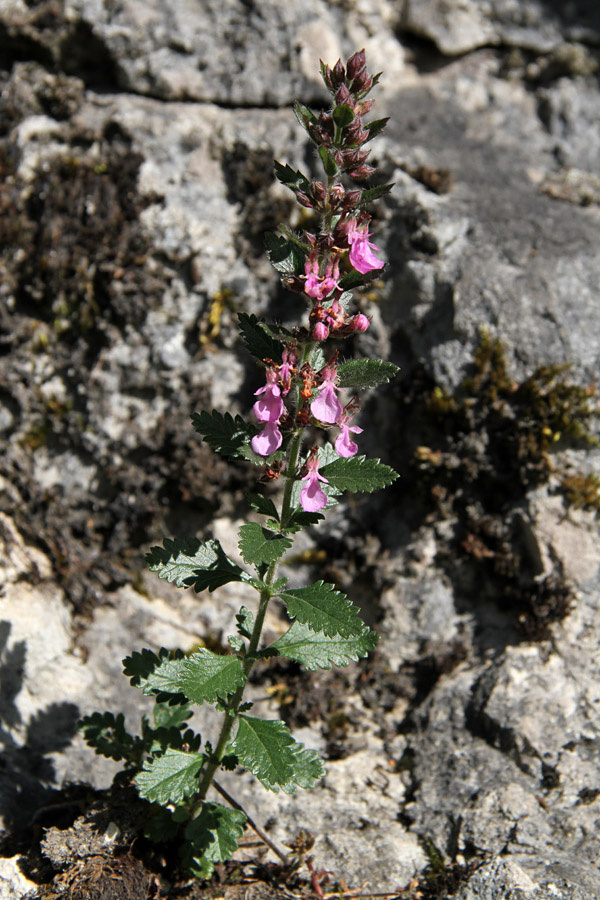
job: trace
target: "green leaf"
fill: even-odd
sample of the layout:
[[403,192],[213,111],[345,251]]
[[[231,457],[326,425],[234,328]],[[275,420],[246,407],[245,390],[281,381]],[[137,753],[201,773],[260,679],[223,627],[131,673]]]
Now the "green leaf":
[[308,361],[313,370],[316,372],[320,371],[325,365],[327,361],[324,352],[319,344],[316,344],[310,352]]
[[166,702],[157,702],[154,707],[153,712],[154,725],[159,728],[179,728],[183,726],[192,715],[192,711],[189,707],[181,705],[172,705]]
[[253,773],[267,789],[277,792],[280,788],[287,793],[294,793],[296,786],[311,787],[324,772],[314,751],[308,751],[300,744],[293,739],[285,723],[279,720],[268,721],[258,718],[240,715],[237,735],[232,745],[232,749],[238,757],[240,764]]
[[257,566],[264,564],[270,564],[277,561],[292,545],[292,540],[279,533],[274,532],[262,527],[259,523],[250,522],[242,525],[239,530],[240,539],[239,548],[245,562]]
[[399,477],[397,472],[390,467],[381,463],[379,459],[368,459],[364,456],[354,457],[348,458],[340,458],[323,467],[320,472],[330,483],[333,487],[340,491],[361,492],[369,493],[387,486],[392,483]]
[[338,366],[338,384],[340,388],[354,389],[368,389],[389,381],[396,376],[400,368],[393,364],[379,359],[358,359],[345,362]]
[[364,625],[361,633],[350,637],[331,636],[315,631],[305,624],[295,621],[287,632],[271,645],[268,649],[275,649],[280,655],[295,660],[310,670],[331,669],[333,665],[347,666],[350,661],[355,661],[368,655],[374,649],[379,636]]
[[318,780],[324,776],[325,772],[321,761],[316,750],[304,748],[302,744],[296,743],[297,751],[294,756],[294,784],[303,789],[311,789]]
[[179,684],[179,678],[183,670],[183,666],[185,662],[185,658],[182,657],[174,659],[167,658],[163,660],[144,680],[142,684],[143,695],[152,695],[156,693],[177,694],[183,693]]
[[311,110],[299,102],[294,102],[294,112],[299,123],[306,131],[312,137],[309,127],[311,125],[318,125],[318,118],[313,114]]
[[308,178],[301,172],[293,169],[287,164],[283,165],[274,159],[274,168],[276,176],[282,184],[293,189],[306,190],[310,183]]
[[143,770],[134,779],[141,797],[150,801],[165,805],[172,803],[178,803],[196,792],[198,787],[198,775],[205,759],[204,754],[187,752],[168,748],[163,755],[145,762]]
[[191,419],[194,428],[215,451],[228,458],[244,458],[244,449],[258,430],[253,424],[247,423],[239,414],[234,418],[228,413],[222,414],[215,410],[210,412],[206,411],[192,414]]
[[369,133],[367,140],[367,142],[371,140],[383,131],[389,121],[389,117],[385,117],[378,119],[374,120],[364,126]]
[[381,269],[376,269],[363,274],[355,270],[350,271],[343,276],[339,282],[344,291],[350,291],[357,287],[367,284],[381,277]]
[[165,660],[147,679],[144,689],[145,695],[155,691],[181,693],[190,701],[199,704],[205,702],[214,703],[218,698],[233,693],[246,680],[240,659],[235,655],[218,655],[204,648],[186,658],[174,660]]
[[337,165],[331,153],[325,146],[321,145],[318,150],[323,166],[326,175],[330,176],[335,176],[338,171]]
[[308,526],[317,524],[321,520],[325,518],[323,514],[316,512],[306,512],[300,507],[292,511],[284,526],[284,531],[291,533],[295,533]]
[[346,104],[342,104],[333,108],[332,116],[335,123],[339,128],[344,128],[351,124],[355,117],[353,109]]
[[240,332],[249,352],[258,360],[271,359],[277,364],[281,363],[283,345],[272,337],[263,323],[258,320],[256,316],[244,313],[240,313],[238,317]]
[[183,853],[184,864],[198,877],[207,878],[212,874],[214,863],[229,860],[237,848],[239,839],[243,834],[247,820],[245,814],[239,810],[227,808],[213,802],[205,802],[198,816],[188,822],[184,832],[188,844]]
[[338,635],[344,637],[360,636],[363,632],[364,624],[358,616],[358,608],[346,599],[345,595],[335,590],[333,585],[320,581],[310,586],[281,591],[277,595],[286,605],[289,616],[304,624],[309,625],[313,630],[321,632],[328,636]]
[[237,628],[239,634],[244,637],[250,640],[254,626],[254,617],[252,612],[243,605],[236,616]]
[[139,737],[130,735],[124,727],[124,717],[121,712],[115,717],[112,712],[96,712],[82,718],[79,723],[78,728],[86,743],[95,750],[96,754],[115,760],[124,760],[130,763],[136,763],[144,749],[143,741]]
[[247,493],[246,497],[253,509],[262,515],[272,517],[275,521],[279,522],[279,514],[274,502],[270,499],[259,493]]
[[393,183],[391,184],[385,184],[363,190],[359,203],[361,207],[380,198],[390,192],[394,185]]
[[245,683],[246,679],[240,658],[235,655],[218,655],[206,649],[201,649],[184,660],[182,675],[180,679],[180,690],[190,701],[200,704],[204,702],[214,703],[220,697],[232,694]]
[[175,584],[179,587],[192,587],[197,592],[207,589],[212,592],[218,587],[230,582],[249,580],[249,576],[226,556],[218,540],[209,540],[205,544],[194,538],[164,539],[164,548],[153,547],[145,557],[149,569],[157,574],[159,578]]
[[304,272],[305,255],[299,247],[292,241],[283,236],[268,232],[265,236],[265,245],[269,260],[276,271],[285,276],[293,276]]

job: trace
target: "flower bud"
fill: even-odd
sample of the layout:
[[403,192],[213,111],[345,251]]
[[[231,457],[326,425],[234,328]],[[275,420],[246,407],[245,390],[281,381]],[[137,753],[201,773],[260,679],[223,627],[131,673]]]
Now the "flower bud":
[[[354,79],[350,85],[350,91],[354,94],[360,96],[365,96],[369,91],[373,85],[373,77],[370,76],[366,78],[359,75],[358,77]],[[365,69],[364,75],[366,75],[366,71]]]
[[367,114],[373,106],[375,101],[371,99],[372,100],[364,100],[357,104],[355,108],[355,111],[358,116],[363,116]]
[[348,175],[353,178],[361,180],[366,178],[373,174],[376,171],[375,168],[369,165],[363,165],[349,171],[348,170]]
[[299,204],[300,204],[304,207],[311,209],[314,208],[314,203],[309,196],[305,193],[301,191],[296,191],[296,198]]
[[345,196],[345,190],[342,184],[336,183],[330,188],[330,196],[331,200],[337,203],[342,201]]
[[346,193],[346,203],[349,208],[356,206],[360,202],[362,195],[362,190],[351,190]]
[[329,329],[327,325],[322,322],[317,322],[313,329],[313,339],[317,341],[324,341],[328,338],[329,334]]
[[348,78],[353,79],[357,77],[363,70],[366,70],[366,58],[365,51],[364,49],[353,54],[347,61],[347,70]]
[[370,320],[363,313],[359,313],[351,319],[349,323],[352,327],[352,330],[356,332],[364,332],[370,327]]
[[333,69],[332,76],[332,83],[335,88],[345,81],[345,77],[346,75],[344,67],[340,59],[339,58]]
[[313,196],[316,200],[322,203],[326,201],[327,195],[327,190],[325,186],[322,182],[318,181],[313,181],[310,185],[310,189]]
[[365,142],[369,136],[368,130],[363,127],[361,120],[357,117],[347,128],[346,131],[352,142],[360,144]]
[[345,104],[353,107],[354,105],[352,97],[348,89],[345,84],[341,84],[337,90],[335,96],[336,104],[339,105]]

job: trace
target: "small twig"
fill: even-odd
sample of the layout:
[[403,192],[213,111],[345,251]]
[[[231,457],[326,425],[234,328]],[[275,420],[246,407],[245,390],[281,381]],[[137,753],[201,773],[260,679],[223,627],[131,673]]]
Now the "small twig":
[[276,845],[260,827],[253,820],[238,802],[232,797],[228,793],[216,780],[213,780],[213,785],[217,792],[223,796],[232,807],[244,813],[250,826],[267,846],[272,850],[285,865],[290,864],[287,855],[280,849]]

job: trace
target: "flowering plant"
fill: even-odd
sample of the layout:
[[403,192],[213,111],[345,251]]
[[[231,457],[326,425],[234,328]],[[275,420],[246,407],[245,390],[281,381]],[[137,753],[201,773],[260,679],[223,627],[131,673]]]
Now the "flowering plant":
[[[318,150],[325,180],[311,180],[301,172],[275,161],[275,174],[313,214],[316,230],[296,232],[286,227],[266,238],[270,260],[286,287],[302,296],[309,307],[308,324],[289,330],[241,313],[239,323],[245,346],[265,369],[265,384],[256,390],[252,422],[216,411],[193,414],[193,426],[213,449],[227,458],[250,460],[262,469],[261,484],[282,476],[284,484],[280,505],[261,490],[247,494],[249,505],[262,521],[248,520],[239,529],[239,549],[245,568],[229,558],[217,540],[171,539],[152,549],[146,559],[153,573],[180,587],[212,591],[229,582],[245,583],[259,593],[256,613],[243,606],[237,615],[237,634],[228,636],[229,651],[221,654],[204,648],[192,653],[142,650],[123,661],[132,684],[156,699],[153,724],[144,717],[141,737],[126,733],[122,716],[96,712],[82,721],[83,736],[100,753],[125,761],[141,796],[154,805],[147,834],[160,840],[178,835],[184,862],[197,876],[208,877],[216,863],[232,856],[248,817],[214,780],[219,769],[247,768],[268,790],[290,792],[315,785],[324,772],[316,752],[295,741],[284,723],[248,715],[252,704],[244,701],[244,690],[254,665],[276,654],[297,661],[310,670],[347,664],[369,654],[378,638],[359,618],[357,608],[330,584],[320,581],[305,587],[289,588],[287,579],[277,575],[278,563],[293,544],[293,534],[324,519],[323,510],[336,503],[343,491],[369,492],[390,484],[398,475],[378,460],[361,457],[353,437],[363,430],[352,423],[360,407],[355,392],[387,381],[397,373],[396,365],[376,359],[342,359],[340,342],[369,328],[368,316],[352,310],[352,289],[367,283],[384,265],[370,240],[368,203],[389,192],[390,184],[366,189],[354,184],[373,174],[364,145],[384,129],[387,119],[364,122],[374,101],[365,99],[379,78],[367,72],[364,50],[332,68],[322,64],[322,76],[333,99],[331,108],[316,115],[299,103],[295,108],[297,118]],[[224,715],[216,743],[205,742],[187,726],[191,704],[211,703]],[[261,647],[262,626],[271,600],[282,603],[292,624],[271,646]],[[316,439],[316,433],[337,429],[334,445]],[[214,788],[231,803],[227,806],[206,797]],[[307,435],[312,434],[311,446],[304,450]]]

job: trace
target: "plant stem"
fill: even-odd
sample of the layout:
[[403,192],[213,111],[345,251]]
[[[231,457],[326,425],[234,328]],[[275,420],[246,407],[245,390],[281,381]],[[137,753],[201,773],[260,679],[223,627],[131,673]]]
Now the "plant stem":
[[[248,677],[256,660],[256,654],[260,641],[266,613],[271,596],[270,587],[273,583],[277,568],[277,562],[272,562],[264,578],[266,589],[261,592],[259,606],[243,663],[245,681],[230,698],[215,750],[203,771],[191,817],[195,818],[199,815],[208,791],[224,756],[243,696]],[[293,435],[289,445],[286,469],[286,480],[280,517],[280,530],[285,533],[287,521],[291,511],[293,490],[304,429],[299,428]]]
[[280,527],[282,531],[285,531],[286,524],[290,514],[292,494],[295,480],[295,475],[302,442],[303,430],[299,429],[292,437],[289,448],[286,472],[286,481],[280,518]]

